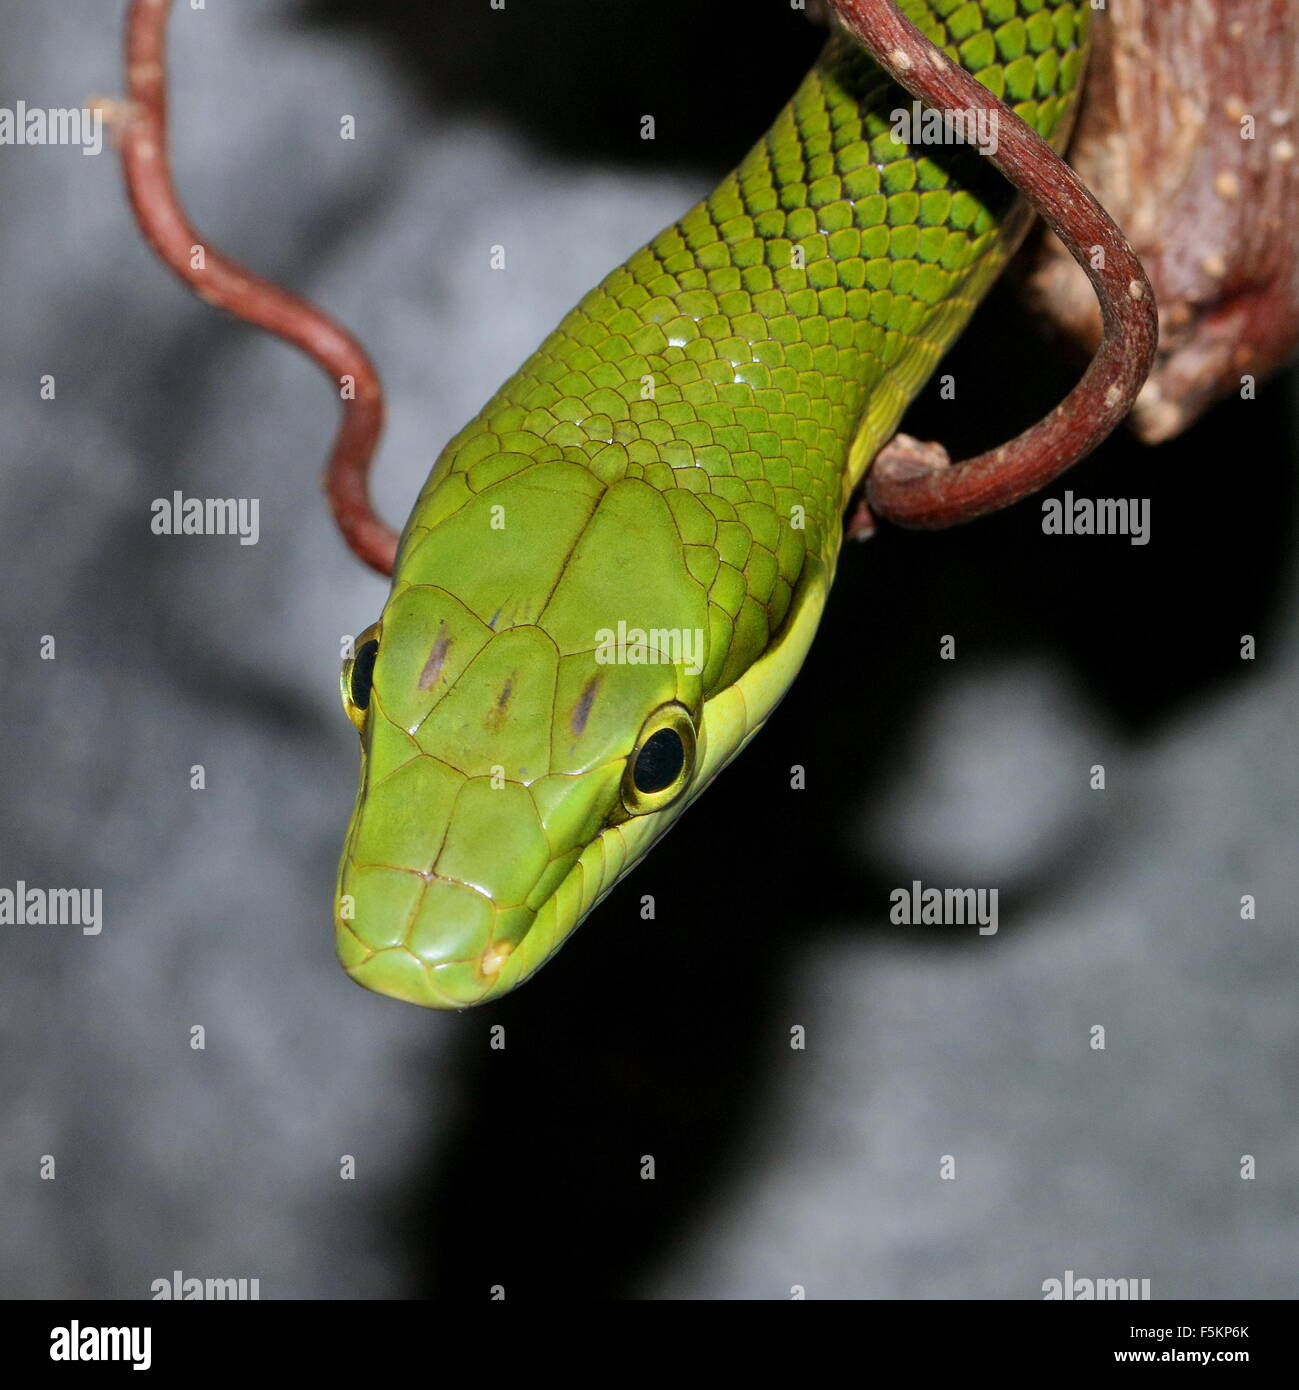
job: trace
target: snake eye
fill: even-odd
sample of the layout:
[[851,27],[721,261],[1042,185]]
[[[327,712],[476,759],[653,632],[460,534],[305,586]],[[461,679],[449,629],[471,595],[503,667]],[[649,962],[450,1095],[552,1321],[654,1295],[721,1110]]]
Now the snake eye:
[[646,722],[626,766],[622,784],[622,798],[626,811],[633,816],[661,809],[676,800],[688,786],[694,769],[696,754],[696,735],[689,712],[681,704],[671,703],[658,708]]
[[353,641],[353,655],[345,660],[342,669],[340,683],[343,706],[349,719],[360,732],[364,730],[372,693],[374,668],[379,649],[380,624],[376,623],[370,626]]
[[636,758],[633,771],[635,789],[643,795],[660,792],[674,783],[681,771],[685,760],[685,750],[680,734],[672,727],[657,730],[642,746]]

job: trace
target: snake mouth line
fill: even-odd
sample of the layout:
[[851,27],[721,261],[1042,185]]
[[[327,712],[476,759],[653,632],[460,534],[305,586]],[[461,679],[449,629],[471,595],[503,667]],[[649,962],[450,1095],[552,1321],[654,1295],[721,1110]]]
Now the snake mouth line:
[[[460,959],[432,962],[422,959],[405,940],[388,947],[368,947],[343,917],[336,902],[334,918],[339,959],[350,976],[361,986],[391,997],[437,1009],[460,1010],[480,1004],[519,985],[553,955],[621,876],[624,856],[611,854],[610,840],[621,827],[606,827],[581,853],[538,909],[513,909],[531,914],[526,924],[513,923],[516,939],[493,939],[482,949]],[[490,904],[488,896],[456,880],[407,869],[416,876],[473,891]],[[611,872],[610,859],[619,861]],[[588,884],[598,885],[592,893]]]

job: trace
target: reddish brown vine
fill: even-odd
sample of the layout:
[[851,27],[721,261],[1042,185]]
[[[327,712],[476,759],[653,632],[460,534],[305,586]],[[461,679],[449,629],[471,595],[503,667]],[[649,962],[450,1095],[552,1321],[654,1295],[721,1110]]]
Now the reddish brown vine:
[[368,494],[369,471],[383,427],[384,399],[377,371],[360,344],[320,309],[247,271],[203,241],[188,220],[173,184],[167,148],[165,38],[171,0],[133,0],[127,19],[126,58],[130,104],[120,119],[119,141],[128,192],[140,229],[158,256],[203,300],[286,339],[313,358],[332,379],[343,403],[342,419],[325,472],[324,487],[344,541],[360,559],[386,576],[392,572],[398,537],[376,516]]
[[996,112],[999,148],[988,158],[1037,210],[1088,276],[1100,301],[1104,335],[1080,383],[1048,416],[1002,446],[954,464],[940,444],[924,444],[900,433],[876,457],[867,476],[866,505],[850,523],[850,531],[868,535],[874,515],[911,528],[935,529],[963,522],[1007,506],[1040,489],[1094,449],[1128,413],[1152,365],[1158,337],[1156,303],[1144,270],[1118,227],[1072,171],[1024,121],[960,66],[952,62],[900,14],[892,0],[832,0],[844,24],[889,75],[914,96],[934,108]]

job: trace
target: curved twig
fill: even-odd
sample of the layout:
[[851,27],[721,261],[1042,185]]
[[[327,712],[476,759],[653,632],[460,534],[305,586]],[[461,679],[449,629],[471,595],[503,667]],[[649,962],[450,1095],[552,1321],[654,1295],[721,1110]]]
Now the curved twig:
[[202,242],[185,215],[172,182],[167,149],[165,93],[165,30],[172,0],[134,0],[126,22],[126,57],[130,107],[121,123],[120,146],[128,192],[138,224],[154,251],[201,299],[288,340],[315,360],[333,380],[343,402],[343,415],[326,470],[324,486],[337,523],[347,544],[359,558],[386,576],[392,572],[398,537],[375,514],[368,493],[368,471],[382,431],[384,412],[382,388],[374,365],[356,340],[315,306],[256,276]]
[[995,111],[998,124],[998,149],[989,159],[1035,208],[1088,276],[1100,300],[1104,335],[1096,354],[1077,386],[1049,415],[1002,446],[953,465],[941,445],[921,443],[901,433],[878,454],[867,475],[866,495],[870,511],[906,528],[936,529],[998,510],[1040,489],[1096,447],[1127,414],[1152,365],[1158,334],[1156,304],[1148,278],[1121,231],[1077,177],[1040,136],[983,85],[947,57],[900,14],[892,0],[832,0],[844,24],[892,79],[932,108]]

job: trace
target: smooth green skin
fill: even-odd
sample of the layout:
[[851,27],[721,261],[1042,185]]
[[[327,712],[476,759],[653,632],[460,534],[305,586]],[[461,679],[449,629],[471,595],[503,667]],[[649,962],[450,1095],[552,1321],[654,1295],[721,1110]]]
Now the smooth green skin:
[[[797,673],[815,631],[835,568],[846,501],[874,455],[1003,266],[1025,221],[1004,181],[968,146],[894,144],[891,112],[913,105],[848,39],[836,37],[758,146],[716,190],[591,291],[440,456],[402,535],[362,737],[361,783],[340,869],[335,914],[339,959],[366,988],[428,1006],[459,1009],[503,994],[531,975],[759,728]],[[1086,2],[903,0],[908,16],[1047,138],[1062,144],[1084,58]],[[619,793],[623,774],[648,715],[673,700],[693,714],[699,751],[686,791],[667,808],[629,817]],[[597,662],[598,631],[631,628],[704,632],[706,657],[695,674],[682,663]]]

